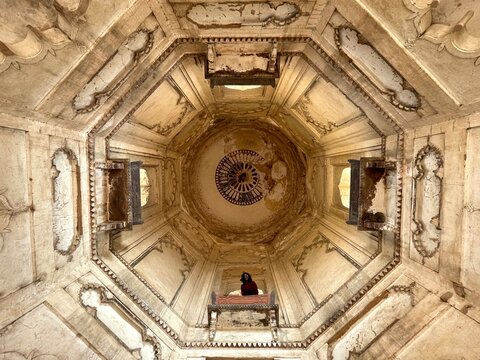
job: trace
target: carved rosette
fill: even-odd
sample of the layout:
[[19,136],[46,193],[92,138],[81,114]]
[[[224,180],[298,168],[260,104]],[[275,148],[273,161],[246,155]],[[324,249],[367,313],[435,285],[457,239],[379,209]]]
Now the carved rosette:
[[440,150],[435,146],[428,144],[418,151],[416,156],[413,181],[412,232],[413,245],[422,257],[427,258],[433,257],[438,251],[440,246],[440,235],[441,233],[440,220],[443,174],[443,158]]

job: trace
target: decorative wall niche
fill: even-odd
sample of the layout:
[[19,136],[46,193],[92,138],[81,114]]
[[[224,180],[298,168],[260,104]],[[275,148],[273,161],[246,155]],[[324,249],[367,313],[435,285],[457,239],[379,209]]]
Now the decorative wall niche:
[[412,220],[411,224],[412,242],[413,248],[410,249],[410,254],[413,259],[425,265],[433,270],[438,271],[439,262],[439,258],[438,254],[441,242],[441,209],[443,178],[443,158],[442,151],[444,140],[442,135],[438,135],[429,139],[424,138],[417,140],[417,144],[426,142],[426,144],[417,150],[413,170],[412,201]]
[[153,33],[159,25],[153,14],[146,18],[141,29],[134,32],[122,44],[112,57],[104,65],[99,71],[82,89],[74,99],[72,105],[77,113],[86,113],[92,111],[100,106],[102,98],[107,97],[119,87],[136,66],[139,62],[140,58],[148,54],[152,47],[154,38]]
[[108,331],[112,333],[124,347],[128,349],[134,357],[143,360],[161,360],[161,350],[160,343],[141,321],[130,311],[102,286],[90,284],[84,286],[81,290],[79,295],[81,304],[87,309],[91,309],[92,315],[106,327]]
[[243,25],[264,26],[271,23],[277,26],[283,26],[296,20],[300,14],[300,10],[296,4],[285,2],[280,5],[276,6],[271,3],[267,2],[262,3],[258,2],[249,2],[245,3],[203,3],[192,6],[187,13],[187,18],[192,22],[201,27],[219,26],[224,27],[236,27]]
[[52,160],[53,210],[53,225],[54,247],[61,255],[69,255],[73,253],[79,245],[82,234],[82,215],[80,191],[80,171],[77,158],[75,154],[71,149],[65,148],[60,148],[55,151]]
[[39,3],[35,1],[0,2],[0,20],[2,27],[0,34],[0,74],[11,66],[20,70],[20,64],[32,64],[43,60],[48,53],[56,55],[55,51],[63,48],[68,45],[74,45],[82,15],[86,12],[89,5],[89,0],[57,0]]
[[421,102],[420,97],[406,81],[361,35],[357,30],[349,27],[339,27],[335,29],[335,42],[340,51],[347,56],[360,71],[383,93],[389,96],[390,102],[395,106],[404,111],[415,111],[421,107]]

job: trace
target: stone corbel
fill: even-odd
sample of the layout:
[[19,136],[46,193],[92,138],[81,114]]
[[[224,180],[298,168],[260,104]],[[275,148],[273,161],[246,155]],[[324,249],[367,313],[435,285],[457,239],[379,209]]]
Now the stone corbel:
[[437,24],[433,23],[432,14],[432,10],[439,5],[439,0],[431,1],[425,0],[421,1],[409,0],[403,0],[405,6],[414,13],[412,17],[419,38],[439,45],[438,51],[446,50],[455,57],[469,59],[475,58],[475,65],[480,65],[480,38],[473,35],[468,32],[467,25],[474,15],[473,11],[467,11],[463,17],[458,21],[452,24]]

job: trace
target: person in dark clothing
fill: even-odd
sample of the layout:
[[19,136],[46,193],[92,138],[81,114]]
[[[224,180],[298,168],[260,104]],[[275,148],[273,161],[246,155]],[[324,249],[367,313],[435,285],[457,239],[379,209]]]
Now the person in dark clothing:
[[256,284],[252,279],[249,273],[245,272],[241,275],[241,279],[240,279],[242,283],[241,288],[241,292],[242,296],[254,295],[258,295],[258,289]]

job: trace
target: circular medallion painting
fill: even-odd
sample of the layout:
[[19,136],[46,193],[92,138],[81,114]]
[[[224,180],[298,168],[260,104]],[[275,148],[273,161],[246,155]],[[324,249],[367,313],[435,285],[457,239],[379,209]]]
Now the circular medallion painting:
[[254,164],[264,160],[256,151],[241,149],[232,152],[224,156],[217,166],[215,174],[215,182],[218,190],[225,200],[236,205],[244,206],[254,204],[263,198],[264,194],[261,177]]

